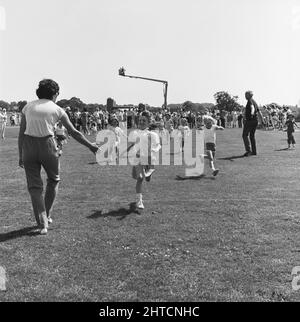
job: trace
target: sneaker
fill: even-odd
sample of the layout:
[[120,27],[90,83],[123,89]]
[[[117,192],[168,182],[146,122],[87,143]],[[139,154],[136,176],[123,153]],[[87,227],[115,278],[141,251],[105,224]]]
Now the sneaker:
[[150,169],[146,172],[145,173],[145,178],[147,182],[148,180],[148,183],[151,179],[152,174],[155,172],[155,169]]
[[217,169],[213,171],[213,176],[217,176],[218,172],[219,174],[219,169]]
[[136,205],[137,208],[140,209],[144,209],[143,201],[141,200],[139,200]]
[[244,157],[247,157],[251,155],[251,153],[252,152],[248,151],[244,154]]
[[47,228],[43,228],[40,232],[41,235],[46,235],[48,231],[48,229]]
[[48,217],[48,223],[51,224],[53,223],[53,219],[50,217]]

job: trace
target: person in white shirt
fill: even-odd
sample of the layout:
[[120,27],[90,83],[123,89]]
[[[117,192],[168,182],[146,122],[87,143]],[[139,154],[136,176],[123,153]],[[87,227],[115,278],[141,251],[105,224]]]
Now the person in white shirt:
[[[107,128],[107,130],[111,131],[113,137],[111,141],[112,143],[109,149],[108,155],[110,156],[116,155],[116,159],[118,163],[119,153],[119,148],[121,141],[121,137],[123,136],[127,141],[127,136],[119,126],[119,122],[117,118],[115,117],[113,117],[109,119],[109,124]],[[111,162],[112,160],[113,162],[112,158],[111,156]]]
[[215,125],[214,122],[213,118],[208,117],[204,118],[204,139],[206,147],[206,151],[208,158],[210,162],[210,168],[211,168],[213,172],[213,176],[215,176],[219,173],[219,169],[216,169],[214,163],[215,156],[216,150],[216,131],[219,130],[223,130],[225,129],[221,126]]
[[[78,131],[73,126],[64,110],[54,103],[59,95],[59,85],[54,81],[49,79],[45,79],[40,82],[36,93],[39,99],[29,103],[23,108],[18,141],[19,153],[19,166],[25,169],[28,190],[31,198],[34,213],[40,234],[47,234],[48,224],[52,223],[51,212],[58,190],[58,186],[60,179],[60,168],[58,151],[56,142],[54,136],[54,125],[60,121],[72,137],[81,144],[87,147],[94,153],[98,152],[98,147],[89,141]],[[43,183],[41,175],[41,170],[42,166],[45,170],[48,178],[45,196],[43,199]]]
[[57,144],[59,156],[60,155],[62,154],[62,150],[63,146],[67,141],[67,136],[66,129],[63,125],[61,121],[59,121],[56,126],[55,129],[55,133]]
[[[153,131],[149,131],[150,119],[151,117],[149,111],[143,111],[139,118],[139,129],[134,131],[130,136],[133,141],[131,145],[129,146],[128,151],[133,148],[134,148],[131,155],[135,165],[134,164],[132,172],[132,176],[136,181],[136,186],[137,200],[136,207],[139,209],[144,209],[142,192],[142,188],[143,180],[150,181],[150,178],[155,169],[153,167],[157,162],[159,157],[158,154],[161,147],[159,137],[157,133]],[[137,140],[139,144],[139,150],[136,149]]]
[[1,111],[0,109],[0,135],[2,139],[5,139],[5,133],[7,122],[7,113],[5,108],[4,107]]
[[184,141],[187,136],[189,136],[191,131],[188,125],[188,122],[186,118],[182,118],[180,121],[180,126],[179,124],[178,130],[180,131],[181,137],[181,151],[183,151],[184,145]]

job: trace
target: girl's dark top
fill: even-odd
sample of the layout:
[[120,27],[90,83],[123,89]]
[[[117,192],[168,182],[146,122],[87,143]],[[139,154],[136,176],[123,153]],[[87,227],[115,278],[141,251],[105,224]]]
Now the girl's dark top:
[[294,120],[287,120],[286,123],[287,128],[287,132],[291,133],[295,131],[295,125],[296,125]]

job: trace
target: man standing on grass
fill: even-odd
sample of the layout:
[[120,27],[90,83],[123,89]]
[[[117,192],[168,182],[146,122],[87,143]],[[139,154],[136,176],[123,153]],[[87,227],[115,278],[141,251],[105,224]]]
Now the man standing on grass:
[[[245,110],[245,119],[244,124],[243,135],[242,135],[246,152],[245,152],[244,156],[246,157],[251,155],[255,155],[257,154],[255,137],[255,133],[258,123],[258,113],[262,119],[260,120],[264,120],[256,102],[254,100],[252,91],[248,91],[245,93],[245,97],[247,100],[247,102]],[[250,136],[250,142],[249,143],[249,140],[248,136]],[[251,150],[250,147],[250,143],[251,142]]]

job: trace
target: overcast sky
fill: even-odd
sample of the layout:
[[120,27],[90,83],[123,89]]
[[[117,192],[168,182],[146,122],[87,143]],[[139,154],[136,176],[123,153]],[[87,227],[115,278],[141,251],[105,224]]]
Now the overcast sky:
[[118,76],[119,67],[124,66],[127,74],[166,80],[169,82],[168,103],[182,103],[187,100],[195,102],[214,102],[213,96],[215,92],[223,90],[239,96],[241,105],[245,103],[244,92],[249,89],[253,90],[256,100],[260,104],[275,102],[282,104],[299,104],[300,94],[300,0],[117,0],[0,0],[0,98],[7,101],[30,100],[35,99],[35,90],[39,81],[44,78],[52,78],[60,84],[61,92],[60,99],[77,96],[87,103],[100,103],[105,104],[108,97],[114,98],[118,105],[143,102],[156,106],[163,105],[163,85],[147,81],[131,79]]

